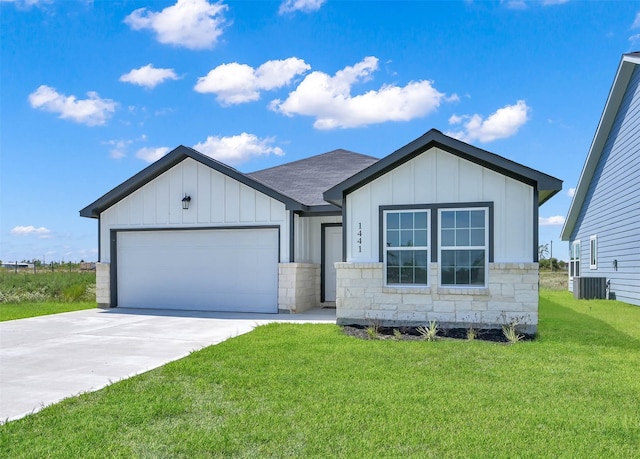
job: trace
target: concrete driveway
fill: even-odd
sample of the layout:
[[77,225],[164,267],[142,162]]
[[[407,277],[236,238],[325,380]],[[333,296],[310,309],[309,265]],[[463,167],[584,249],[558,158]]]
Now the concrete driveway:
[[271,322],[294,322],[335,323],[335,310],[321,309],[293,315],[218,313],[122,309],[109,310],[94,309],[4,322],[0,322],[0,422],[17,419],[65,398],[85,392],[97,390],[113,382],[144,372],[185,356],[191,352],[248,332],[257,326]]

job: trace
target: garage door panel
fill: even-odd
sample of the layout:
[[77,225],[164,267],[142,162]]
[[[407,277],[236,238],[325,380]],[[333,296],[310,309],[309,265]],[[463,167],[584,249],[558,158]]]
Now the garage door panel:
[[233,230],[191,230],[122,232],[118,234],[117,253],[117,273],[118,305],[122,307],[251,312],[277,312],[278,252],[278,231],[274,229],[237,229]]

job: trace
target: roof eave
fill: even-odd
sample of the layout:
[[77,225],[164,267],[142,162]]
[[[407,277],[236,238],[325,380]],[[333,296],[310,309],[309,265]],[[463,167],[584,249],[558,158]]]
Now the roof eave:
[[90,218],[98,218],[101,213],[187,158],[191,158],[203,164],[277,200],[285,204],[287,210],[302,211],[308,209],[303,204],[255,180],[240,172],[193,149],[181,145],[163,157],[113,189],[80,211],[80,216]]
[[561,232],[561,240],[569,241],[585,199],[594,172],[596,168],[623,98],[636,65],[640,64],[640,52],[623,55],[611,88],[595,134],[581,172],[570,207]]

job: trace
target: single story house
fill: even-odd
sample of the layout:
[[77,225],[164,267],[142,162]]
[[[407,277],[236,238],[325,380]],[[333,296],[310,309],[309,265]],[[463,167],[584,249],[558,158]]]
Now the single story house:
[[569,290],[579,297],[608,297],[640,306],[640,51],[623,55],[590,148],[561,234],[562,240],[569,241],[570,248]]
[[434,129],[383,159],[337,150],[257,172],[246,174],[182,145],[80,211],[81,216],[99,219],[99,262],[97,266],[97,301],[101,306],[259,312],[267,313],[300,312],[334,300],[338,324],[420,325],[435,319],[442,326],[496,326],[516,319],[526,331],[535,332],[538,320],[538,207],[562,189],[560,180],[447,136]]

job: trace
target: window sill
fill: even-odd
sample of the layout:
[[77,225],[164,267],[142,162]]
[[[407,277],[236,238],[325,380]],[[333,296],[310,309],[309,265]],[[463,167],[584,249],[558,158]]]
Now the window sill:
[[490,296],[490,289],[487,287],[440,287],[436,290],[438,294],[447,295],[479,295]]
[[427,286],[414,286],[408,285],[406,286],[383,286],[382,291],[384,293],[390,293],[394,294],[401,293],[408,293],[431,294],[431,288]]

